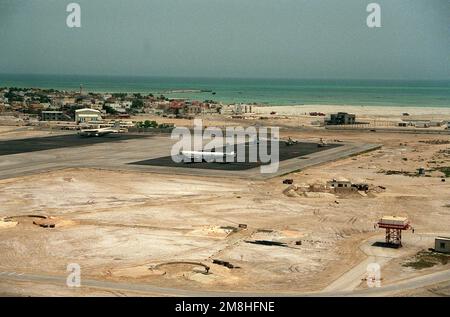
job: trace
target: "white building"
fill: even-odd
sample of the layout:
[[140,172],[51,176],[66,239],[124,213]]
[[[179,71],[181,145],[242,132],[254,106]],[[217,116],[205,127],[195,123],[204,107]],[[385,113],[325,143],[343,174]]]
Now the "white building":
[[439,127],[447,125],[445,124],[447,123],[443,120],[431,120],[429,124],[432,127]]
[[123,100],[122,105],[125,109],[130,109],[132,105],[132,102],[130,101],[124,101]]
[[113,97],[112,96],[111,94],[103,94],[102,97],[103,100],[105,101]]
[[435,239],[435,250],[438,252],[446,253],[450,254],[450,238],[448,237],[439,237]]
[[94,121],[101,121],[102,119],[100,112],[100,111],[94,109],[86,108],[82,108],[84,109],[79,109],[75,111],[75,122],[78,123],[84,123]]
[[352,182],[349,180],[344,178],[340,178],[338,179],[334,179],[330,181],[327,182],[328,187],[333,188],[351,188],[352,186]]
[[253,107],[252,105],[242,104],[233,104],[231,105],[223,105],[220,111],[221,114],[244,114],[253,113]]
[[430,126],[430,122],[428,121],[418,121],[420,122],[416,122],[415,125],[416,128],[429,128]]
[[[105,103],[105,106],[113,109],[119,113],[125,113],[127,112],[127,108],[124,104],[118,103]],[[130,105],[131,107],[131,104]]]

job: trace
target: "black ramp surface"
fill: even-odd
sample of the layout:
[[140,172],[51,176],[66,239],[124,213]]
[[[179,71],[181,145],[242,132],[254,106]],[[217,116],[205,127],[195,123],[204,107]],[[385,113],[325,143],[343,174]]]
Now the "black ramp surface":
[[31,152],[63,148],[84,146],[109,142],[116,142],[139,138],[150,137],[147,135],[134,135],[130,134],[110,135],[99,137],[81,137],[76,134],[71,134],[67,135],[63,135],[44,137],[0,141],[0,156],[7,155]]
[[[215,163],[214,162],[182,163],[177,163],[173,161],[171,156],[162,157],[130,163],[130,164],[169,167],[196,168],[199,169],[228,170],[232,171],[247,170],[263,165],[258,158],[258,162],[249,162],[249,157],[248,153],[249,143],[246,143],[246,162]],[[330,144],[325,147],[319,147],[317,143],[309,143],[301,142],[288,146],[283,142],[276,142],[274,146],[279,146],[279,162],[286,160],[296,158],[337,147],[342,146],[341,144]],[[271,150],[269,141],[268,146],[269,146],[268,153],[270,154]],[[237,147],[235,144],[235,151],[237,151]],[[225,152],[225,149],[221,150]],[[270,164],[269,162],[264,164]]]

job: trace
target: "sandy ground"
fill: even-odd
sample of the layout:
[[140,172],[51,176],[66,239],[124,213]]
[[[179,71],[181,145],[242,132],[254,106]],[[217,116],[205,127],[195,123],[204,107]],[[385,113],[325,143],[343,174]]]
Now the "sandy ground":
[[[282,129],[299,129],[310,128],[323,129],[319,126],[323,125],[324,120],[324,116],[311,116],[310,112],[321,112],[328,116],[339,111],[355,114],[358,122],[362,122],[378,128],[398,128],[400,132],[403,128],[396,127],[397,123],[406,120],[423,120],[450,121],[450,108],[416,107],[347,106],[323,105],[303,105],[301,106],[253,106],[254,113],[250,114],[245,114],[241,118],[223,115],[209,115],[198,116],[197,119],[202,119],[202,123],[204,127],[255,126],[270,126],[279,127]],[[160,123],[169,123],[185,127],[192,127],[195,120],[172,118],[166,118],[158,116],[144,114],[130,118],[134,121],[154,120]],[[432,127],[424,130],[444,130],[445,126],[440,127]],[[334,136],[339,137],[338,133],[334,132]],[[404,113],[408,113],[408,116],[403,116]],[[424,129],[417,128],[419,132]]]
[[450,117],[450,107],[445,108],[439,107],[396,107],[374,106],[333,105],[298,105],[296,106],[272,106],[256,107],[254,108],[256,113],[267,114],[274,112],[284,115],[304,115],[305,113],[316,112],[322,112],[326,114],[341,112],[346,112],[355,114],[358,116],[368,116],[378,118],[394,118],[392,117],[401,118],[403,113],[407,113],[413,116],[421,116],[429,118],[442,119]]
[[33,127],[13,126],[0,126],[0,141],[3,140],[20,139],[36,137],[42,137],[49,136],[57,134],[61,134],[68,133],[60,130],[37,130]]
[[450,295],[450,282],[443,282],[445,283],[440,283],[426,288],[402,293],[400,296],[417,297],[449,297]]
[[[84,277],[103,280],[142,283],[182,289],[263,292],[316,292],[324,290],[338,280],[341,289],[364,288],[359,272],[346,278],[345,274],[360,264],[371,256],[382,264],[383,282],[387,284],[424,273],[400,265],[419,251],[434,246],[434,236],[450,234],[450,180],[442,181],[444,174],[438,171],[429,172],[427,177],[414,177],[403,175],[387,175],[386,171],[391,170],[414,173],[421,165],[429,170],[450,165],[450,144],[435,144],[434,140],[450,141],[449,135],[424,135],[343,131],[338,133],[321,129],[293,129],[294,119],[273,119],[274,124],[282,126],[282,135],[303,138],[319,138],[376,143],[384,145],[380,150],[264,181],[254,181],[230,178],[220,179],[210,177],[176,176],[113,170],[69,169],[0,181],[0,217],[11,217],[17,224],[0,227],[0,271],[9,271],[65,276],[67,263],[79,263]],[[286,194],[283,178],[292,178],[296,186],[322,184],[331,179],[341,177],[387,188],[372,195],[316,193],[307,196]],[[374,228],[374,223],[384,214],[409,216],[416,232],[404,234],[404,246],[399,253],[375,249],[370,244],[384,239],[384,232]],[[37,295],[43,288],[37,283],[22,284],[1,281],[0,294]],[[52,286],[44,295],[72,295],[119,296],[124,294],[90,290],[80,291],[76,294]],[[60,221],[55,228],[43,228],[33,224],[34,218],[29,215],[42,215],[55,217]],[[266,240],[286,243],[286,247],[247,243],[256,240]],[[212,263],[213,258],[228,261],[239,268],[230,269]],[[424,272],[450,269],[450,265],[438,265]],[[204,275],[199,263],[210,266],[210,274]],[[247,229],[231,232],[230,227],[237,228],[239,224],[247,224]],[[236,124],[218,117],[210,122]],[[11,137],[18,137],[21,131],[15,131]]]

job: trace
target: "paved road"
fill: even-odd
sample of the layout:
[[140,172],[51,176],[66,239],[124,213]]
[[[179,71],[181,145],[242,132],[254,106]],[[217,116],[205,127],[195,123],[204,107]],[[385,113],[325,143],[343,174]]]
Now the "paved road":
[[365,260],[361,262],[332,283],[324,289],[324,293],[330,293],[334,292],[343,291],[351,292],[361,284],[362,280],[367,274],[367,269],[368,265],[372,263],[376,263],[382,266],[390,260],[389,258],[382,258],[374,256],[368,256]]
[[[145,135],[145,137],[123,139],[115,138],[108,142],[98,142],[95,138],[92,144],[88,144],[92,139],[84,139],[82,143],[73,136],[68,135],[68,141],[75,140],[84,146],[76,146],[58,147],[53,144],[49,144],[40,151],[13,154],[0,156],[0,179],[5,179],[66,168],[98,168],[116,170],[128,170],[142,172],[153,172],[171,174],[206,176],[233,177],[260,179],[266,179],[286,174],[296,170],[303,169],[312,166],[322,164],[379,148],[381,145],[371,144],[345,143],[336,148],[330,148],[323,151],[310,154],[305,157],[298,157],[280,162],[277,173],[262,174],[259,168],[240,171],[224,170],[206,170],[176,167],[134,165],[130,163],[167,156],[170,152],[171,146],[174,142],[168,136],[156,135]],[[58,139],[60,143],[65,139]]]
[[378,126],[372,127],[362,127],[340,126],[326,126],[325,128],[326,130],[343,131],[367,132],[370,131],[382,133],[396,133],[419,134],[450,134],[450,129],[438,129],[440,130],[432,129],[423,129],[417,128],[419,129],[398,128],[376,127]]
[[[261,297],[300,296],[385,296],[393,295],[396,293],[431,286],[440,283],[450,281],[450,270],[446,270],[401,281],[388,285],[377,288],[372,288],[363,290],[323,292],[301,293],[285,292],[287,293],[257,293],[235,292],[218,292],[187,290],[182,289],[161,287],[148,284],[107,281],[88,279],[81,279],[82,287],[102,289],[113,291],[122,291],[137,292],[152,296],[170,296],[219,297]],[[55,276],[43,274],[34,274],[11,272],[0,272],[0,280],[9,280],[59,285],[66,288],[66,277],[62,276]]]

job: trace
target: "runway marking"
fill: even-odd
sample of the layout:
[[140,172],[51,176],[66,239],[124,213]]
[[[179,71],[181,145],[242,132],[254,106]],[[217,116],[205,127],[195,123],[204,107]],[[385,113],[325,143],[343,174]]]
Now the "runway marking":
[[0,273],[0,277],[1,275],[16,276],[22,276],[26,273],[19,273],[12,271],[14,272],[3,271],[1,272]]

